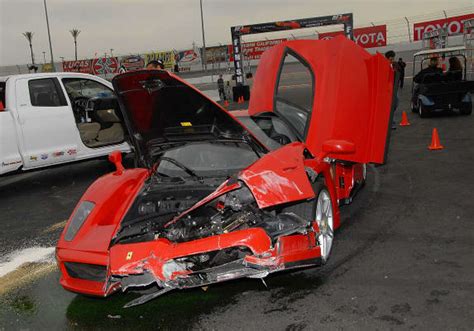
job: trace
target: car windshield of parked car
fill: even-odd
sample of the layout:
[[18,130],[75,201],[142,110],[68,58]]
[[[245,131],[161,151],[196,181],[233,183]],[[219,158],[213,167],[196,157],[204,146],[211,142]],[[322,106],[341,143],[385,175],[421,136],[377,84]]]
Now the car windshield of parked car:
[[[156,172],[159,175],[171,177],[187,177],[192,176],[183,168],[186,168],[197,175],[203,177],[212,177],[229,176],[253,163],[258,159],[257,155],[247,143],[243,142],[211,141],[207,142],[189,143],[176,148],[169,149],[162,154],[163,160],[157,160],[159,163]],[[172,159],[175,163],[166,160],[167,158]]]

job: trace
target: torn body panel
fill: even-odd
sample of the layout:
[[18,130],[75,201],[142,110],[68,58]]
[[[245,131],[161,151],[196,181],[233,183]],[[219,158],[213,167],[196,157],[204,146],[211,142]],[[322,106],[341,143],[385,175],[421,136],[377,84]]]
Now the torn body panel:
[[[180,289],[196,287],[244,277],[253,278],[262,278],[273,272],[289,268],[300,267],[320,264],[320,248],[316,244],[315,234],[309,226],[302,226],[293,230],[305,233],[279,237],[273,242],[267,233],[262,228],[252,228],[193,241],[177,244],[161,239],[152,242],[136,244],[116,245],[110,251],[110,273],[109,287],[114,288],[120,288],[124,291],[130,288],[139,289],[153,284],[161,288],[157,292],[138,299],[126,305],[131,306],[143,303],[167,292],[173,289]],[[229,252],[227,256],[223,257],[221,252]]]

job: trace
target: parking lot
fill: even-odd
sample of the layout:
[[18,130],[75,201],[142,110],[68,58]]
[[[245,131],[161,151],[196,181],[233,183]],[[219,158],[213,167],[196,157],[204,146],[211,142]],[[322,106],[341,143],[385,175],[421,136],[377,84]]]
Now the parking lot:
[[[412,126],[396,128],[392,133],[388,162],[385,166],[369,167],[367,184],[352,204],[342,208],[343,226],[337,231],[331,259],[325,267],[276,274],[268,278],[265,287],[260,280],[248,279],[211,286],[206,290],[196,289],[170,293],[147,304],[129,309],[122,309],[123,304],[135,297],[134,293],[118,294],[106,299],[90,298],[66,292],[58,283],[59,274],[51,258],[55,243],[65,223],[80,196],[94,180],[112,169],[105,159],[101,159],[0,178],[0,208],[1,212],[0,263],[13,258],[15,253],[31,247],[44,247],[30,251],[31,255],[44,253],[44,258],[35,263],[25,264],[0,277],[0,329],[51,329],[88,328],[221,329],[224,324],[227,329],[261,329],[294,330],[324,328],[383,329],[400,327],[404,329],[474,329],[474,279],[474,205],[471,194],[474,177],[474,116],[445,115],[421,119],[409,110],[409,85],[401,94],[401,104],[394,118],[399,123],[402,109],[407,111]],[[438,128],[444,151],[427,151],[433,127]]]

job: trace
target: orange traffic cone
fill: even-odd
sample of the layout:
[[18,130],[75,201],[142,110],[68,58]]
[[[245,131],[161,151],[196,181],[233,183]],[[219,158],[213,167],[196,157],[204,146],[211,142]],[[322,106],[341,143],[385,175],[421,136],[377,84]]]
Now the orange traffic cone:
[[224,107],[227,107],[225,108],[229,107],[229,103],[228,100],[225,100],[224,103]]
[[429,145],[428,148],[430,150],[439,150],[444,149],[444,145],[443,147],[440,143],[438,132],[436,128],[433,128],[432,135],[432,139],[430,147]]
[[402,119],[400,123],[398,124],[401,126],[407,126],[411,125],[408,120],[407,114],[404,110],[402,113]]

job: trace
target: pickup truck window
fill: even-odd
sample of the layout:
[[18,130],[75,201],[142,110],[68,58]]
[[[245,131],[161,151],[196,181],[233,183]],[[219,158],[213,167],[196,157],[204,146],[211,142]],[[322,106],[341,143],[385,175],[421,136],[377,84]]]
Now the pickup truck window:
[[72,101],[79,97],[85,97],[89,98],[96,97],[105,97],[113,95],[113,91],[106,86],[100,83],[93,80],[86,79],[80,78],[63,78],[62,81],[65,87],[67,93],[71,100]]
[[43,107],[55,107],[68,106],[64,95],[60,88],[59,83],[56,78],[47,78],[45,79],[35,79],[28,82],[30,98],[32,106]]

